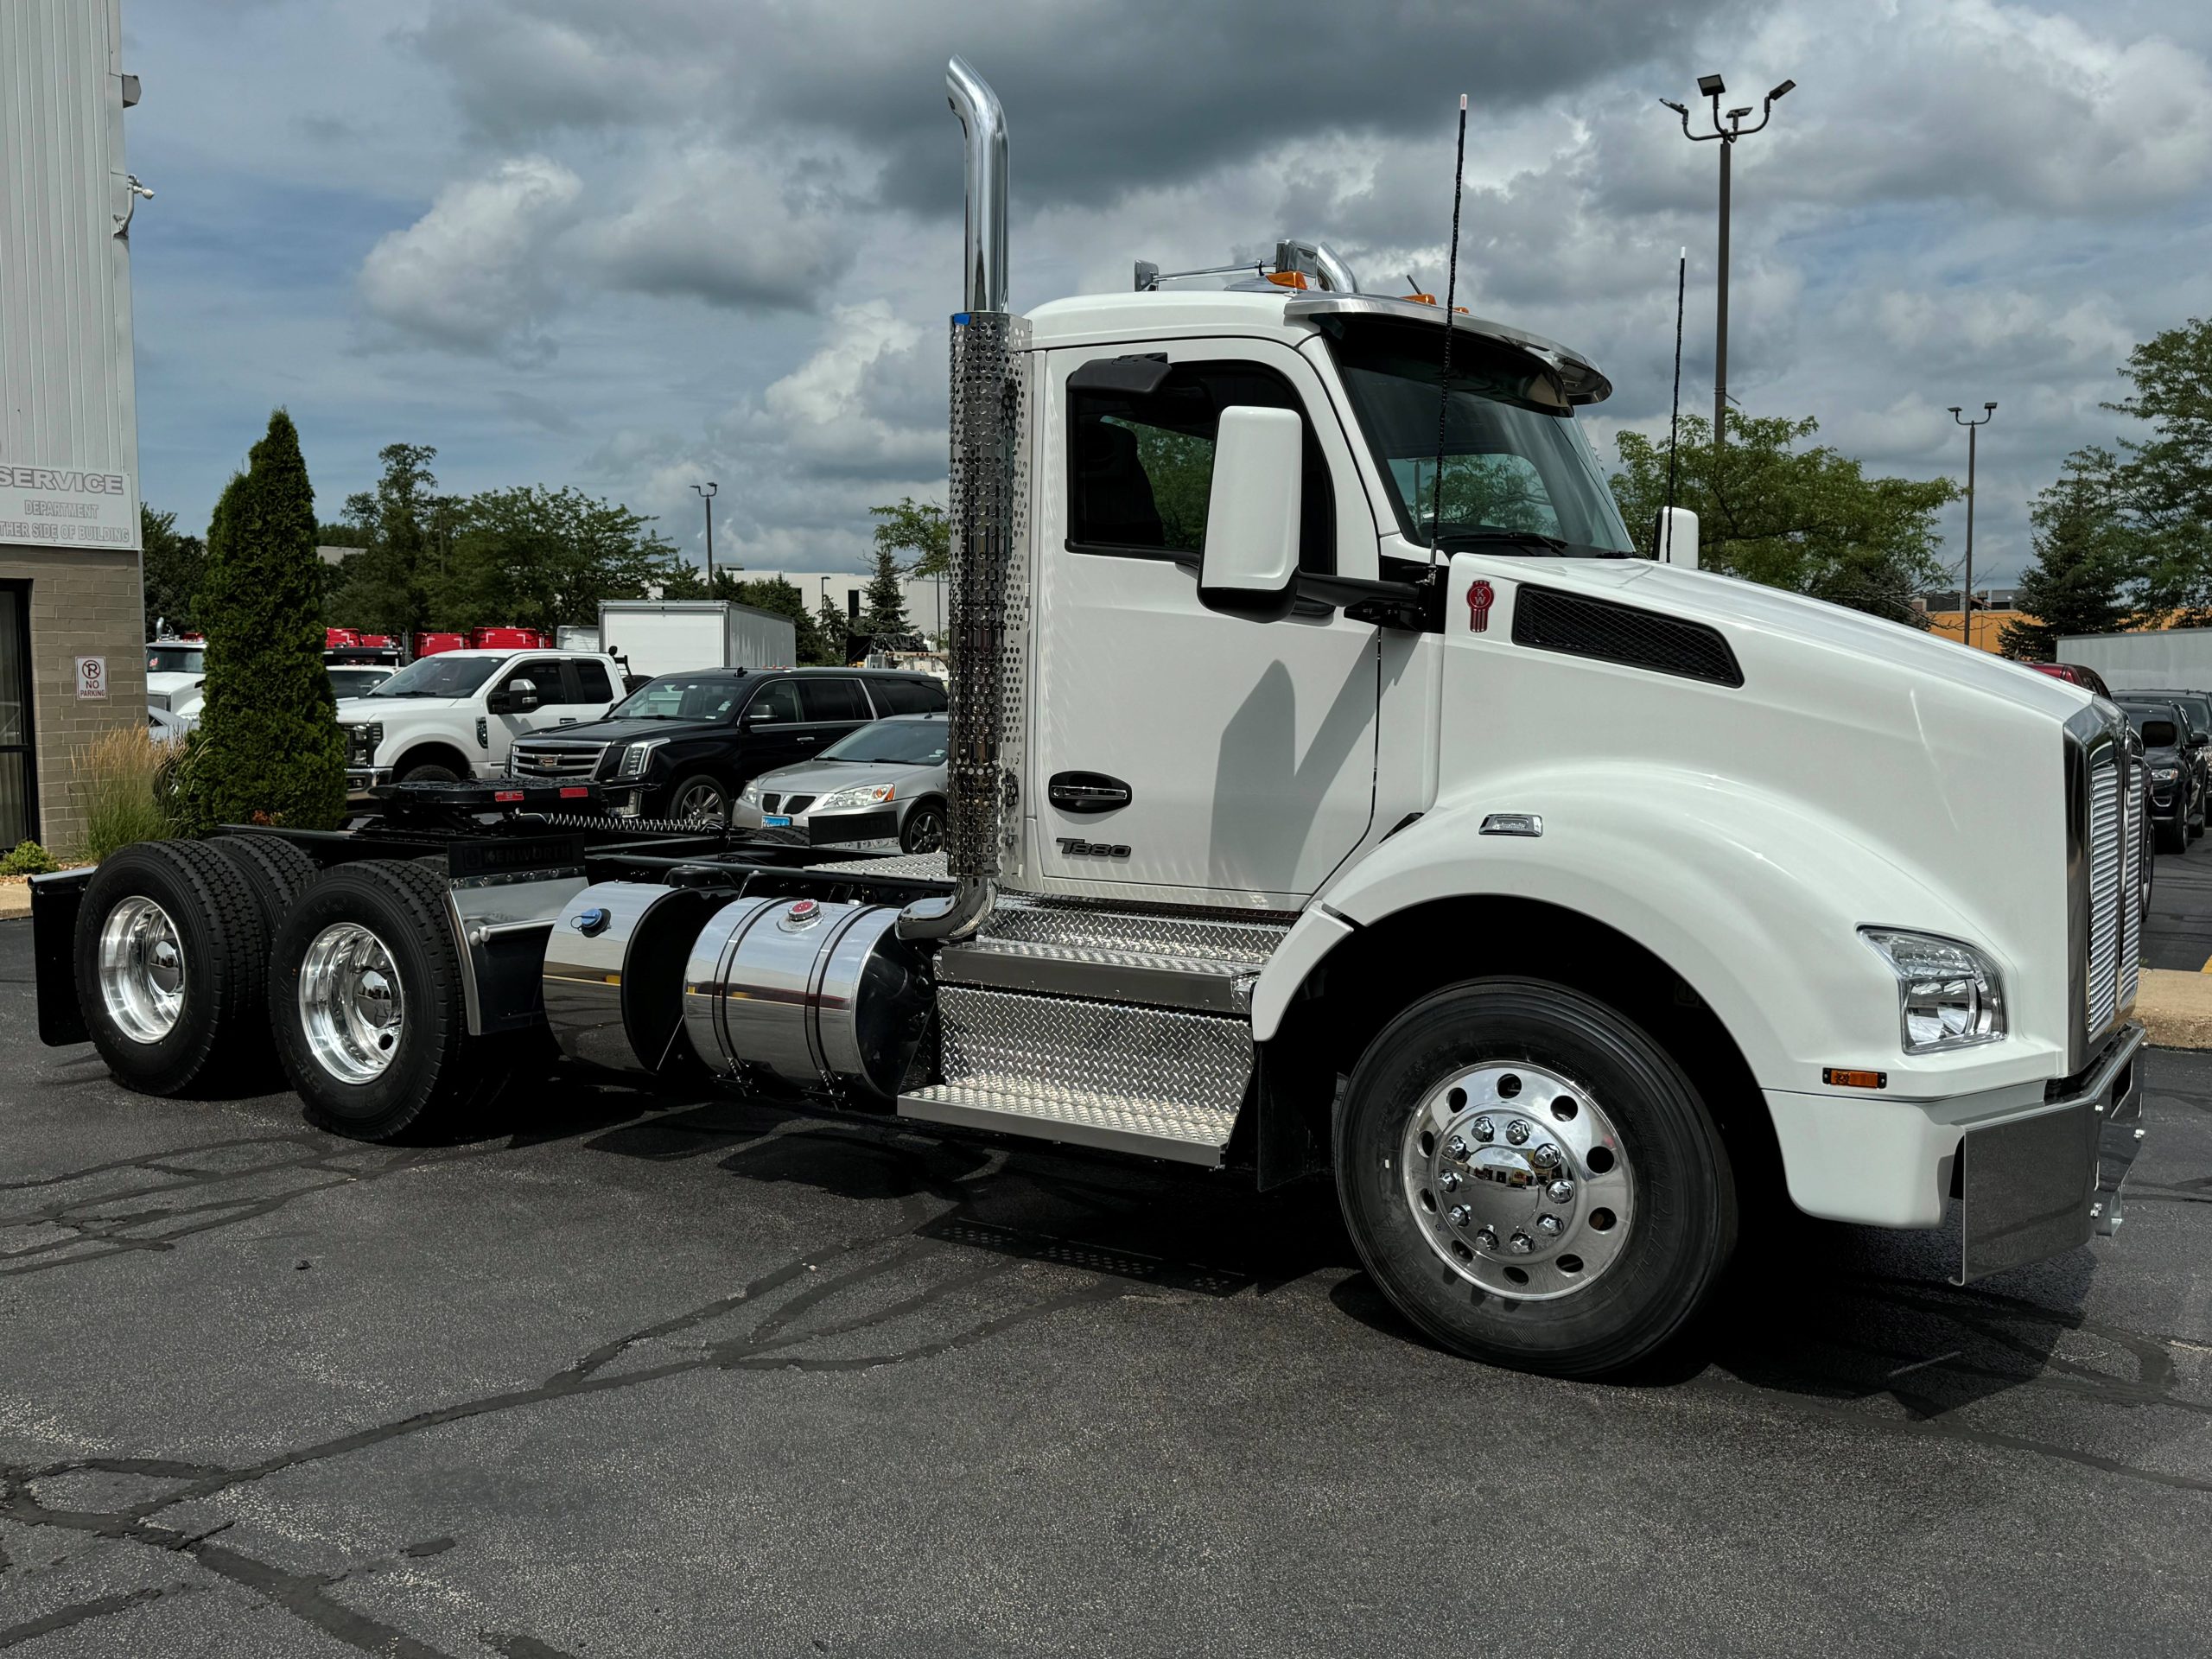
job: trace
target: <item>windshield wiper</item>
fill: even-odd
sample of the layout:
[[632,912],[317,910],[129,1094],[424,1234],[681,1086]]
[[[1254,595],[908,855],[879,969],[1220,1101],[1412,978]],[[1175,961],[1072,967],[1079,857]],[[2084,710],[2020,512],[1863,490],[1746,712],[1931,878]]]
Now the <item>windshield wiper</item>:
[[1538,531],[1484,525],[1446,529],[1431,539],[1433,546],[1498,543],[1503,543],[1540,547],[1563,556],[1572,551],[1572,544],[1562,538]]

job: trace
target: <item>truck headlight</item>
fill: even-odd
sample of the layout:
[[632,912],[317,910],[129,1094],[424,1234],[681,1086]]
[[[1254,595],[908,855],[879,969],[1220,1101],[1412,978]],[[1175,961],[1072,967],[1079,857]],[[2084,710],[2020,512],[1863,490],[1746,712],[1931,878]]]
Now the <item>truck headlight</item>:
[[621,779],[632,779],[642,777],[646,771],[652,752],[669,740],[656,738],[633,743],[625,748],[615,776]]
[[1895,974],[1898,987],[1902,1046],[1907,1054],[1938,1052],[1994,1041],[2006,1034],[2002,979],[1992,961],[1976,947],[1940,936],[1886,928],[1861,927],[1860,934]]
[[346,726],[346,756],[349,765],[369,766],[383,741],[384,728],[379,721]]
[[813,804],[812,811],[817,812],[859,808],[889,801],[895,797],[895,785],[881,785],[848,787],[818,798]]

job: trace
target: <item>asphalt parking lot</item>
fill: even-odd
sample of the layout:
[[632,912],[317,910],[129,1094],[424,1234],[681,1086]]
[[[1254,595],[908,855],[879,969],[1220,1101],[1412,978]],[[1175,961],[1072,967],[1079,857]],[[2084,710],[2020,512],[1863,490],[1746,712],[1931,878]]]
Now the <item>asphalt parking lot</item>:
[[2157,859],[2151,910],[2145,926],[2144,959],[2145,966],[2199,972],[2212,965],[2212,838],[2197,841],[2186,854],[2160,854]]
[[0,925],[0,1649],[32,1655],[396,1656],[1538,1653],[1608,1655],[2204,1653],[2212,1620],[2212,1056],[2152,1056],[2145,1144],[2122,1238],[1961,1290],[1945,1282],[1944,1239],[1805,1224],[1756,1239],[1724,1308],[1671,1363],[1629,1384],[1569,1385],[1482,1369],[1424,1346],[1356,1268],[1325,1189],[1255,1197],[1202,1176],[708,1102],[670,1106],[569,1077],[482,1140],[422,1149],[365,1147],[307,1129],[291,1097],[172,1103],[122,1092],[86,1049],[36,1046],[27,922]]

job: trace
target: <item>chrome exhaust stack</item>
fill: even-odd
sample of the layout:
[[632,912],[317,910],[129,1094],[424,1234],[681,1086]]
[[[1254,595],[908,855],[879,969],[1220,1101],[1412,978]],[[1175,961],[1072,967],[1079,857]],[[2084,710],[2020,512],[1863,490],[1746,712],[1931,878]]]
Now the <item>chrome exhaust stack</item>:
[[1010,587],[1021,579],[1014,566],[1023,440],[1026,324],[1007,313],[1007,128],[1002,106],[988,85],[960,58],[947,66],[948,99],[965,132],[963,308],[951,323],[950,551],[946,585],[950,655],[947,858],[956,891],[906,906],[898,921],[901,938],[950,941],[969,937],[995,904],[1003,848],[1017,809],[1013,774],[1004,758],[1009,705],[1020,697],[1019,638],[1009,624]]

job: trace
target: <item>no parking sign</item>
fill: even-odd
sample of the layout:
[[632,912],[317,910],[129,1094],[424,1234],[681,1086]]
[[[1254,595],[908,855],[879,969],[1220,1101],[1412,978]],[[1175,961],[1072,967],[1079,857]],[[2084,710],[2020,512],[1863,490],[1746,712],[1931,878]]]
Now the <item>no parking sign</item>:
[[105,700],[107,696],[107,678],[105,657],[81,657],[75,658],[76,674],[76,696],[79,700]]

